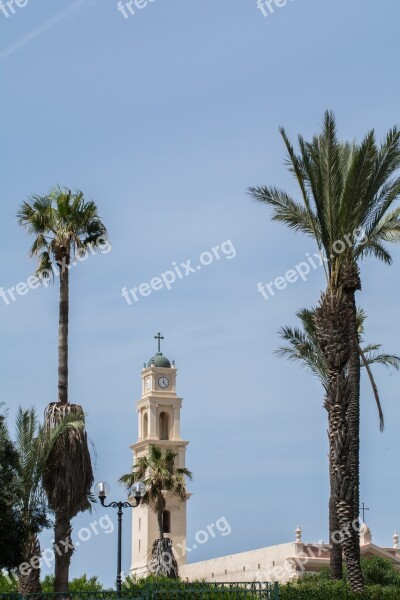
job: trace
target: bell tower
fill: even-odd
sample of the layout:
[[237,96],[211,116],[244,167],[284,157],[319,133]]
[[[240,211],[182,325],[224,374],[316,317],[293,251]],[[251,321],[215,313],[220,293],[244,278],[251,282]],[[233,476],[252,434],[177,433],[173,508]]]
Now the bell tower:
[[[138,416],[138,441],[131,446],[134,463],[142,456],[147,456],[151,445],[155,445],[164,450],[171,449],[177,454],[175,465],[181,467],[185,467],[185,460],[186,448],[189,442],[182,440],[180,433],[180,416],[182,404],[182,399],[176,395],[176,385],[177,369],[161,351],[161,341],[165,338],[159,333],[155,338],[158,343],[158,351],[144,366],[141,373],[142,387],[142,396],[136,403]],[[149,552],[155,539],[159,537],[156,516],[148,505],[141,505],[132,511],[133,524],[132,529],[132,555],[131,574],[139,577],[148,575]],[[186,500],[166,496],[166,509],[163,517],[164,535],[171,538],[178,564],[183,564],[187,561],[184,549],[186,545],[186,502],[190,495],[188,494]]]

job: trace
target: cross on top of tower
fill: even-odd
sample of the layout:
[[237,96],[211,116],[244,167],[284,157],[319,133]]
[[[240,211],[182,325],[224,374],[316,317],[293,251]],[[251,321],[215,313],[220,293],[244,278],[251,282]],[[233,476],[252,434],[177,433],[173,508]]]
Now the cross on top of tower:
[[171,368],[171,364],[168,358],[162,354],[161,349],[161,340],[164,340],[164,335],[163,337],[160,332],[154,336],[158,343],[158,350],[156,354],[152,357],[150,359],[147,364],[147,367],[156,367]]
[[365,524],[365,511],[369,511],[370,509],[366,507],[364,502],[363,501],[361,510],[362,512],[362,519]]
[[153,338],[158,340],[158,351],[160,354],[161,350],[161,340],[164,340],[164,336],[161,336],[161,334],[159,331],[158,334]]

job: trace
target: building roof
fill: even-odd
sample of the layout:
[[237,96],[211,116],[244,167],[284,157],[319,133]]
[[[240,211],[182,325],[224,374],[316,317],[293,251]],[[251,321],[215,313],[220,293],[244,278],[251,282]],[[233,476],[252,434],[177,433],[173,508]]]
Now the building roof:
[[171,368],[171,364],[168,358],[161,353],[162,352],[157,352],[154,356],[150,358],[147,364],[147,367],[151,367],[153,366],[158,367]]

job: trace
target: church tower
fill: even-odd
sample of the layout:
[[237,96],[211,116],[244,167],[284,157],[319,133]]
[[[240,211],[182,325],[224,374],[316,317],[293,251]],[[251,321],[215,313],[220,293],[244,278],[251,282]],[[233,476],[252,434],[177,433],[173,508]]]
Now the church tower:
[[[182,440],[180,433],[180,416],[182,400],[176,393],[176,384],[177,368],[162,354],[160,345],[163,338],[160,333],[155,338],[158,342],[158,351],[144,366],[141,373],[142,385],[142,396],[137,402],[138,424],[138,440],[132,447],[134,463],[142,456],[147,456],[151,445],[156,445],[163,450],[172,449],[177,455],[175,463],[177,467],[185,467],[185,458],[187,441]],[[132,531],[132,556],[131,575],[144,576],[148,574],[149,552],[155,539],[159,537],[156,516],[148,505],[141,505],[132,511],[133,526]],[[166,508],[163,518],[164,532],[172,541],[178,564],[184,564],[186,560],[184,549],[186,545],[186,502],[190,495],[188,494],[186,500],[166,496]]]

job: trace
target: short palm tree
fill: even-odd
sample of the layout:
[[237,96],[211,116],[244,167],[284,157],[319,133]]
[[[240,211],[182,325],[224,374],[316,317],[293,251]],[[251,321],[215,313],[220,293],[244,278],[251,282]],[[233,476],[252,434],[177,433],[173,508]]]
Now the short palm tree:
[[167,505],[166,498],[175,496],[183,500],[187,499],[186,478],[192,479],[192,474],[188,469],[174,466],[177,454],[169,448],[164,451],[159,447],[151,445],[148,456],[139,457],[136,462],[131,473],[122,476],[120,480],[130,490],[135,482],[142,481],[146,487],[146,492],[140,503],[150,505],[157,518],[159,537],[153,544],[151,554],[154,573],[176,579],[178,575],[178,566],[173,553],[171,540],[164,537],[163,516]]
[[31,568],[18,573],[19,581],[19,592],[24,595],[30,593],[36,593],[41,592],[40,576],[40,546],[38,537],[41,531],[51,525],[48,516],[48,506],[42,483],[42,479],[47,467],[49,458],[56,443],[67,432],[73,431],[78,432],[84,428],[84,422],[78,419],[67,417],[50,431],[44,426],[39,424],[36,413],[34,409],[24,410],[20,408],[17,413],[15,425],[16,432],[14,444],[18,459],[17,465],[18,493],[17,509],[21,517],[23,546],[23,561],[30,564]]
[[[46,424],[49,430],[53,429],[68,415],[72,415],[79,419],[85,419],[81,405],[70,404],[68,397],[68,337],[69,315],[69,270],[78,257],[89,248],[91,252],[100,249],[107,240],[107,231],[100,218],[96,204],[92,201],[87,201],[82,192],[73,193],[70,189],[55,188],[44,196],[34,196],[27,202],[23,203],[17,215],[22,226],[35,238],[29,254],[38,260],[37,274],[42,280],[51,279],[58,275],[60,280],[58,359],[58,401],[49,404],[46,410]],[[69,542],[65,546],[65,552],[55,554],[55,592],[68,592],[69,567],[73,549],[71,538],[71,520],[78,512],[88,509],[90,505],[88,499],[93,481],[93,475],[86,431],[82,429],[78,431],[69,431],[58,440],[51,454],[43,482],[50,506],[55,514],[55,547],[64,547],[60,542]]]
[[[279,332],[280,336],[285,343],[276,350],[276,354],[300,365],[319,379],[326,394],[329,389],[329,382],[327,366],[322,352],[318,343],[318,335],[315,317],[315,309],[301,309],[296,313],[301,323],[301,327],[282,327]],[[372,344],[364,345],[363,338],[366,315],[365,311],[359,308],[357,312],[358,334],[365,360],[360,362],[361,367],[370,369],[371,365],[379,364],[389,368],[400,369],[400,357],[391,354],[381,353],[381,344]],[[335,578],[342,578],[342,550],[340,542],[335,543],[336,537],[331,535],[331,572]],[[330,529],[332,533],[339,529],[334,499],[333,490],[331,490],[329,517]],[[375,393],[381,428],[383,427],[383,415],[378,395]],[[333,468],[333,457],[330,455],[330,478],[332,486]],[[325,401],[325,409],[330,409]]]
[[351,524],[358,520],[359,504],[360,347],[358,338],[355,294],[361,287],[358,262],[370,254],[389,264],[392,260],[385,243],[400,241],[400,207],[393,207],[400,196],[400,179],[398,175],[400,164],[400,132],[395,128],[391,129],[382,144],[377,145],[373,131],[369,132],[360,144],[343,143],[338,140],[334,115],[326,111],[322,133],[314,136],[309,143],[299,136],[297,154],[283,129],[280,130],[288,153],[287,164],[299,187],[301,200],[297,201],[284,191],[272,186],[250,188],[251,194],[256,200],[273,207],[273,219],[314,238],[325,264],[327,287],[316,313],[316,319],[319,342],[329,373],[329,391],[326,397],[330,407],[330,445],[335,454],[335,496],[350,584],[354,591],[362,591],[363,585],[357,528]]

